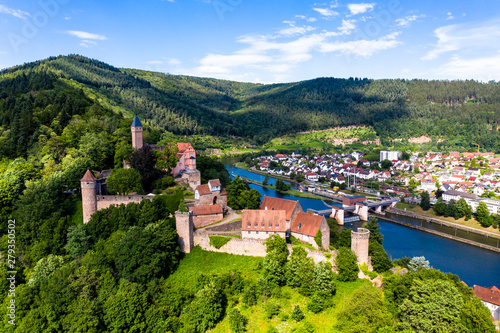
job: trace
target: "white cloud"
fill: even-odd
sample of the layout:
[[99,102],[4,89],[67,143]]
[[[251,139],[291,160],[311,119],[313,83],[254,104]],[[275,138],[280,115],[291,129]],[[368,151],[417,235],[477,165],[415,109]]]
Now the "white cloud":
[[108,38],[107,37],[102,35],[86,32],[82,31],[78,31],[70,30],[66,32],[68,34],[77,37],[81,39],[92,40],[105,40]]
[[154,60],[156,61],[147,61],[146,64],[152,64],[150,65],[157,64],[163,64],[163,61],[158,61]]
[[313,22],[317,21],[317,19],[313,17],[307,17],[304,15],[295,15],[295,18],[305,20],[308,22]]
[[173,58],[168,58],[167,64],[168,63],[170,65],[180,65],[181,63],[181,61],[177,59]]
[[298,35],[303,35],[307,33],[308,32],[315,30],[316,28],[310,26],[306,26],[300,27],[292,26],[292,27],[280,30],[279,32],[279,36],[290,37]]
[[493,80],[497,80],[500,76],[500,56],[499,54],[488,57],[483,57],[472,59],[464,59],[456,56],[449,62],[431,71],[434,76],[438,78],[449,79],[474,79],[486,82]]
[[323,16],[328,18],[339,15],[339,13],[328,8],[314,8],[312,9],[319,13]]
[[321,45],[321,52],[339,52],[343,54],[364,57],[369,57],[378,52],[384,50],[391,49],[402,43],[396,40],[398,33],[393,33],[377,40],[361,40],[344,42],[326,43]]
[[355,20],[342,20],[342,24],[341,27],[337,28],[341,31],[341,34],[348,35],[356,28],[356,25],[354,23],[357,21]]
[[98,43],[92,40],[88,40],[84,39],[78,44],[81,46],[88,48],[92,46],[98,45],[96,44]]
[[27,17],[32,16],[27,12],[25,12],[21,10],[17,9],[13,9],[8,7],[4,5],[0,5],[0,13],[8,14],[18,18],[24,19]]
[[436,59],[441,55],[450,52],[468,52],[477,55],[483,56],[487,53],[491,53],[493,45],[500,45],[500,20],[494,20],[477,24],[449,25],[434,30],[434,33],[438,40],[434,48],[421,58],[423,60],[432,60]]
[[350,10],[352,15],[355,15],[367,12],[368,11],[370,11],[374,9],[375,3],[361,3],[357,4],[348,4],[347,6],[349,10]]
[[395,21],[398,26],[405,27],[409,27],[410,23],[417,20],[417,19],[425,17],[425,15],[412,15],[404,18],[396,19]]
[[454,17],[450,11],[449,13],[448,11],[446,20],[453,20],[454,18]]

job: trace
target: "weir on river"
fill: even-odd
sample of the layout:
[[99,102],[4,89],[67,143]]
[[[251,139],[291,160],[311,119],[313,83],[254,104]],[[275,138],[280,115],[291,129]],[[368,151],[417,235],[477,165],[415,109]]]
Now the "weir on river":
[[[500,287],[500,254],[473,246],[437,236],[432,234],[398,225],[379,219],[381,231],[384,236],[383,246],[392,259],[405,257],[424,256],[430,261],[431,266],[444,272],[450,272],[457,275],[470,286],[475,284],[487,287],[495,285]],[[250,184],[250,187],[256,189],[263,196],[270,196],[299,201],[303,209],[324,210],[325,206],[321,200],[305,198],[299,198],[254,184]],[[226,166],[230,174],[240,176],[262,182],[265,176],[234,167]],[[362,222],[355,222],[344,226],[355,229],[363,224]],[[400,220],[410,223],[416,223],[409,218],[404,216],[397,216]],[[330,205],[342,206],[341,204],[324,200]],[[275,184],[275,179],[269,178],[269,184]]]

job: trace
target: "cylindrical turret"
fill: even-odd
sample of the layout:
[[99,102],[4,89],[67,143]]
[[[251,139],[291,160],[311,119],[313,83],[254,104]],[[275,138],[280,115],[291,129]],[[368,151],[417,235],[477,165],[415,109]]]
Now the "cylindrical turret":
[[363,263],[368,264],[369,243],[370,231],[364,228],[358,228],[357,232],[351,231],[351,250],[356,254],[357,258],[358,264],[362,264]]
[[84,176],[81,180],[82,206],[83,212],[83,221],[85,224],[88,223],[91,217],[97,210],[97,197],[96,199],[97,191],[97,180],[88,169]]

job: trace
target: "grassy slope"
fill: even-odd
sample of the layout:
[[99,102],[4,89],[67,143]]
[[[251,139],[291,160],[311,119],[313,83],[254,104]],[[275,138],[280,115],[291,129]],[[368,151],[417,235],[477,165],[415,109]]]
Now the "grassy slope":
[[[196,279],[202,273],[219,273],[231,271],[240,271],[245,277],[257,279],[261,274],[259,268],[263,258],[234,255],[205,251],[196,246],[191,253],[185,255],[175,273],[168,277],[168,281],[174,284],[182,284],[186,289],[195,290]],[[273,298],[271,301],[276,302],[281,306],[281,312],[289,315],[295,305],[299,304],[306,317],[305,319],[313,325],[318,333],[323,332],[330,332],[335,322],[336,313],[343,305],[343,300],[363,284],[371,285],[368,280],[358,280],[354,282],[342,282],[336,281],[337,291],[334,301],[335,306],[326,310],[319,314],[315,314],[307,310],[307,305],[309,298],[301,295],[295,290],[289,287],[282,287],[283,294],[287,296],[277,300]],[[249,319],[247,332],[265,332],[270,326],[291,327],[297,327],[303,325],[291,320],[284,322],[278,316],[269,321],[265,314],[265,304],[262,300],[256,306],[246,307],[240,299],[239,307],[242,314]],[[217,333],[230,332],[227,316],[211,332]]]

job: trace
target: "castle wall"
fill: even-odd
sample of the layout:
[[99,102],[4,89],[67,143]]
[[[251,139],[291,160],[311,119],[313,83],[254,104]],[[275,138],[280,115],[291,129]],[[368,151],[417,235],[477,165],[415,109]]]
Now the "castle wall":
[[214,204],[213,199],[215,197],[217,197],[217,201],[216,204],[219,204],[221,199],[220,192],[221,191],[217,191],[209,194],[201,195],[196,205],[197,206],[205,206],[212,205]]
[[369,262],[368,255],[370,231],[364,228],[358,228],[357,232],[351,231],[351,250],[356,254],[357,258],[358,264],[366,263],[367,265]]
[[242,233],[242,238],[247,239],[255,239],[264,240],[276,234],[283,238],[285,238],[286,237],[285,232],[278,232],[280,231],[273,232],[265,231],[261,231],[243,230]]
[[199,228],[210,224],[219,221],[223,219],[223,214],[221,213],[219,214],[201,215],[197,216],[193,216],[193,223],[195,228]]
[[104,196],[100,195],[96,196],[97,204],[97,210],[105,209],[111,206],[118,206],[122,204],[126,205],[133,202],[136,203],[140,203],[143,199],[152,200],[154,196],[131,195],[133,196],[118,196],[108,195]]
[[322,234],[322,246],[323,248],[328,250],[330,245],[330,228],[328,224],[325,219],[323,219],[320,225],[320,229]]

